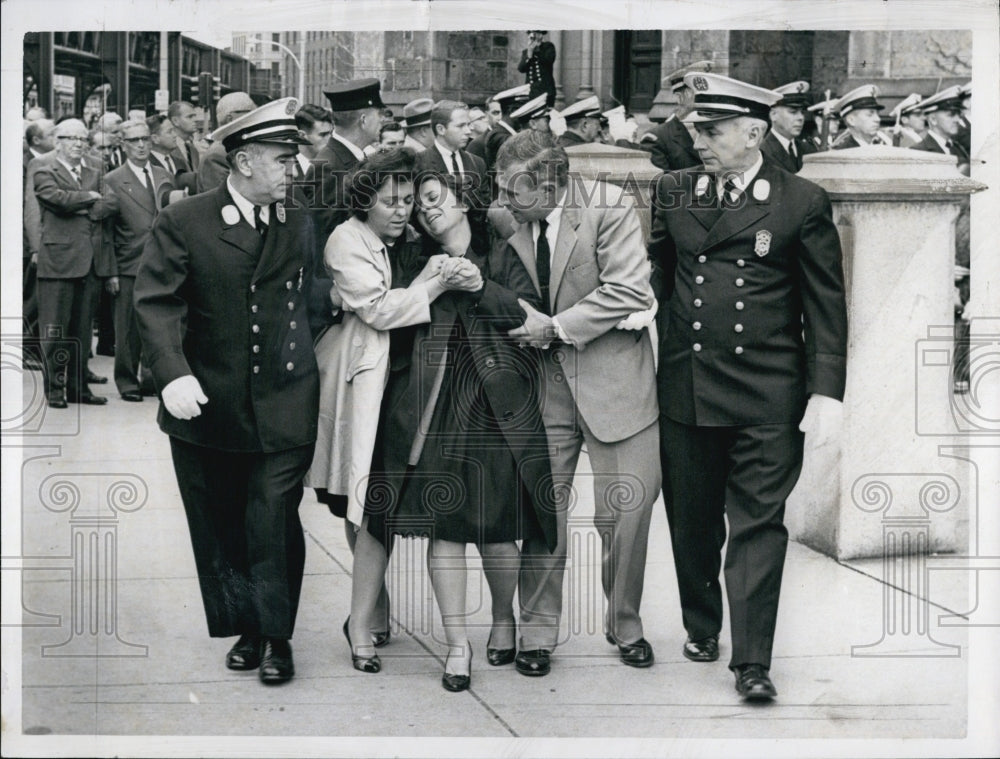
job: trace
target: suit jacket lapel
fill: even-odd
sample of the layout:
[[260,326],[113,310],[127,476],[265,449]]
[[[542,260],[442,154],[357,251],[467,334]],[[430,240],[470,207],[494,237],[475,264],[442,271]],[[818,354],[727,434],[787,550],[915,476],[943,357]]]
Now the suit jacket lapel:
[[[222,225],[219,237],[227,243],[234,246],[251,257],[256,258],[260,243],[260,237],[256,230],[245,221],[237,206],[233,202],[225,183],[216,190],[217,196],[217,207],[222,221]],[[223,214],[223,207],[232,207],[233,213]]]
[[[755,178],[746,188],[740,199],[740,207],[733,209],[725,209],[702,242],[699,252],[704,251],[738,233],[770,213],[770,203],[771,185],[775,184],[775,174],[770,168],[768,159],[764,158],[764,163]],[[762,191],[762,187],[768,187],[766,196]],[[756,186],[762,182],[767,182],[767,185]]]
[[560,223],[555,247],[552,252],[550,284],[550,307],[554,314],[556,296],[562,278],[577,242],[576,230],[580,223],[579,212],[577,208],[564,206]]
[[[702,171],[702,172],[688,174],[687,177],[695,183],[690,199],[686,206],[687,211],[701,226],[707,233],[713,227],[722,214],[717,197],[714,174]],[[696,190],[700,185],[704,185],[704,191],[699,196]]]
[[[536,265],[534,246],[530,224],[521,224],[508,240],[508,244],[517,253],[529,274],[536,293],[541,294]],[[551,290],[551,278],[550,280],[550,292]]]
[[[153,206],[148,190],[144,187],[140,186],[134,176],[131,175],[131,169],[126,169],[127,174],[123,175],[122,185],[125,190],[131,199],[146,210],[151,214],[155,214],[156,210]],[[154,193],[155,191],[155,181],[154,183]]]

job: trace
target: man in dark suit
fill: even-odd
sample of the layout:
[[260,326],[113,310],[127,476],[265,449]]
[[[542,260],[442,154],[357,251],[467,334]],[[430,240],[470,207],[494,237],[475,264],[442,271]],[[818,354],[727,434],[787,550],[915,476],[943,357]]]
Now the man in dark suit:
[[182,186],[175,181],[182,168],[173,158],[173,152],[177,146],[177,134],[172,122],[164,114],[154,114],[146,118],[145,122],[150,134],[151,144],[149,158],[151,165],[161,168],[167,171],[172,180],[180,187]]
[[486,145],[490,132],[496,124],[502,117],[502,111],[500,105],[492,97],[487,99],[484,105],[484,117],[485,121],[482,133],[475,136],[466,147],[467,151],[477,156],[487,163],[487,149]]
[[135,286],[135,308],[143,342],[162,400],[157,422],[169,436],[174,466],[189,525],[210,637],[241,636],[225,657],[228,669],[258,671],[264,684],[283,683],[295,675],[291,645],[303,574],[305,546],[298,510],[303,491],[302,479],[311,462],[317,429],[318,373],[307,324],[305,293],[309,281],[308,256],[313,247],[311,214],[302,209],[284,209],[287,162],[293,161],[302,139],[294,123],[295,98],[269,103],[215,131],[213,137],[227,148],[232,170],[226,182],[215,190],[171,204],[158,215],[141,259]]
[[25,143],[22,166],[24,199],[22,261],[22,322],[23,326],[22,357],[24,367],[35,370],[42,370],[42,355],[39,341],[37,291],[37,256],[40,239],[40,214],[34,190],[33,171],[29,173],[29,164],[36,158],[53,154],[55,122],[44,118],[28,123],[25,132]]
[[693,146],[693,138],[682,120],[690,109],[694,94],[686,84],[684,78],[687,73],[698,72],[710,72],[713,65],[711,61],[700,61],[673,71],[667,78],[667,82],[678,100],[678,110],[663,123],[647,131],[640,140],[640,144],[651,153],[650,159],[653,164],[665,171],[682,169],[700,165],[701,160]]
[[175,147],[171,152],[171,156],[177,167],[175,182],[179,187],[188,189],[189,193],[193,194],[197,193],[197,172],[200,165],[200,156],[198,148],[194,145],[194,138],[198,130],[197,111],[191,104],[185,101],[173,101],[168,107],[167,116],[175,130],[176,140]]
[[556,54],[555,46],[545,39],[548,31],[529,31],[529,48],[522,50],[521,59],[518,65],[518,71],[525,74],[525,82],[530,86],[529,99],[542,94],[546,96],[545,103],[548,108],[552,108],[555,102],[556,88],[553,71]]
[[775,88],[781,99],[771,108],[770,115],[771,127],[761,146],[761,151],[765,157],[791,173],[798,173],[803,163],[803,155],[817,151],[815,145],[808,141],[800,138],[805,124],[805,110],[809,105],[809,82],[797,81]]
[[829,199],[821,188],[786,172],[762,156],[759,146],[766,132],[769,113],[779,94],[718,75],[693,73],[685,78],[696,94],[690,118],[698,129],[695,144],[705,164],[695,169],[665,173],[658,181],[648,253],[658,269],[656,287],[667,322],[660,349],[658,375],[664,492],[687,640],[681,652],[696,663],[717,660],[723,608],[719,574],[728,518],[729,534],[725,570],[732,642],[730,668],[736,675],[736,688],[743,698],[767,700],[777,695],[769,673],[787,536],[783,521],[785,500],[798,479],[803,456],[803,432],[816,447],[836,437],[845,383],[847,324],[841,249]]
[[435,137],[434,145],[417,155],[416,169],[454,176],[461,197],[470,209],[483,217],[491,199],[485,164],[482,160],[464,150],[471,137],[467,106],[459,101],[443,100],[436,103],[431,113],[431,122]]
[[55,126],[56,146],[53,160],[35,159],[39,164],[33,176],[35,193],[40,207],[40,241],[38,255],[38,294],[39,324],[46,367],[44,384],[49,407],[66,408],[67,402],[101,405],[107,402],[106,398],[92,394],[87,386],[86,363],[91,343],[91,328],[99,275],[111,267],[104,258],[112,253],[104,238],[101,220],[114,211],[114,198],[103,198],[100,190],[101,172],[83,164],[82,159],[89,137],[85,125],[78,119],[68,119]]
[[105,192],[114,194],[118,211],[109,219],[113,224],[114,262],[113,273],[105,285],[114,298],[114,317],[116,340],[114,380],[122,399],[129,402],[141,402],[143,398],[139,377],[141,345],[133,305],[134,284],[142,251],[159,210],[169,201],[169,193],[174,190],[173,179],[165,169],[152,165],[149,159],[150,143],[149,129],[144,122],[125,122],[122,126],[122,144],[127,158],[124,165],[108,173],[105,179]]
[[[226,158],[226,152],[222,144],[212,143],[208,150],[199,156],[196,185],[198,193],[206,192],[223,184],[230,171]],[[219,126],[224,126],[236,118],[255,109],[256,106],[247,92],[238,91],[229,93],[221,97],[216,105],[216,119]]]
[[544,677],[550,670],[550,657],[558,641],[563,581],[569,542],[569,501],[581,448],[585,442],[593,473],[594,519],[605,545],[600,576],[609,609],[604,623],[607,640],[616,646],[625,665],[643,668],[654,664],[653,648],[644,637],[640,612],[651,509],[660,489],[660,467],[655,453],[658,433],[653,345],[643,322],[636,333],[619,328],[634,313],[648,311],[655,303],[637,212],[619,188],[595,181],[570,186],[568,157],[552,135],[528,129],[505,142],[497,159],[499,200],[497,231],[507,240],[511,255],[519,255],[539,293],[542,311],[520,300],[527,316],[524,325],[508,334],[522,343],[542,349],[542,417],[549,443],[554,492],[561,507],[557,513],[558,546],[553,553],[544,542],[528,536],[523,541],[519,591],[521,609],[519,650],[515,662],[520,674]]

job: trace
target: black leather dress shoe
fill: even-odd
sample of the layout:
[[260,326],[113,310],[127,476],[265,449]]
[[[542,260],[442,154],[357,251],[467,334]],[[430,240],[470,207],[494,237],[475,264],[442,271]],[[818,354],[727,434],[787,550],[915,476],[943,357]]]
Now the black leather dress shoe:
[[696,662],[711,662],[715,661],[719,658],[718,637],[714,635],[698,640],[693,640],[688,638],[683,647],[682,652],[685,657],[690,660]]
[[544,649],[523,650],[516,654],[515,661],[515,665],[518,672],[523,675],[537,677],[547,675],[550,671],[550,661],[551,651]]
[[290,642],[284,639],[266,638],[262,640],[259,670],[259,678],[262,683],[270,685],[283,683],[289,681],[294,675],[294,667]]
[[255,669],[260,665],[261,643],[259,636],[243,634],[228,652],[226,658],[226,668],[233,670],[242,671]]
[[652,647],[644,638],[640,638],[639,640],[631,644],[618,646],[621,661],[626,665],[638,668],[646,668],[652,666],[654,662],[654,656]]
[[108,381],[107,377],[101,376],[95,374],[91,371],[87,370],[85,379],[87,384],[106,384]]
[[50,408],[65,409],[69,406],[66,400],[60,396],[49,396],[47,403]]
[[106,405],[108,401],[107,397],[95,395],[90,393],[83,394],[67,397],[68,402],[73,403],[78,403],[84,405]]
[[748,664],[738,666],[735,670],[736,681],[735,685],[736,689],[745,700],[769,700],[774,698],[777,694],[776,690],[769,677],[767,668],[759,664]]
[[129,402],[143,402],[143,395],[138,391],[127,391],[120,394],[122,399],[123,400]]

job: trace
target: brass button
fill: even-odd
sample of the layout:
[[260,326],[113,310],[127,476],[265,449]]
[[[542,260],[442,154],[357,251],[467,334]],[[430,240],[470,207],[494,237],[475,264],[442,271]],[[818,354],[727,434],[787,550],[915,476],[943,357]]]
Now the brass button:
[[294,350],[296,346],[296,343],[294,342],[290,342],[289,345],[289,349]]
[[293,283],[290,281],[286,281],[286,289],[287,289],[291,290],[293,286]]
[[696,321],[692,324],[693,330],[697,331],[701,329],[702,325],[700,322]]
[[742,346],[737,346],[735,349],[735,353],[738,355],[742,355],[744,351],[744,350]]
[[745,260],[743,259],[739,259],[737,262],[737,266],[740,267],[744,267],[745,265]]
[[703,349],[700,343],[694,343],[692,347],[695,352],[699,352]]
[[253,326],[252,324],[252,331],[255,335],[256,334],[260,332],[260,328],[258,325],[254,324]]
[[495,359],[490,358],[485,361],[485,365],[487,368],[491,368],[495,367],[496,363]]
[[696,298],[693,302],[693,303],[696,308],[700,308],[702,305],[702,299],[698,298]]
[[698,260],[699,263],[704,263],[707,261],[707,257],[704,255],[699,255]]
[[253,345],[252,348],[253,353],[257,354],[261,351],[259,345]]
[[289,361],[286,365],[286,370],[291,371],[294,369],[294,363]]
[[259,309],[257,305],[255,304],[254,303],[251,307],[252,314],[253,313],[257,313]]
[[287,305],[289,310],[293,310],[294,308],[294,303],[295,302],[289,301]]
[[258,365],[254,365],[256,366],[253,366],[253,372],[254,374],[258,374],[260,370],[260,368]]
[[701,285],[699,284],[703,284],[705,278],[701,275],[699,275],[695,277],[695,283]]
[[736,286],[739,287],[743,287],[745,283],[743,278],[737,278],[735,281]]
[[737,301],[735,305],[736,310],[743,310],[744,308],[744,303],[741,301]]
[[734,327],[735,332],[740,333],[742,333],[744,328],[742,324],[737,323]]
[[290,321],[289,325],[290,329],[294,329],[293,330],[297,328],[297,323],[293,320],[294,321]]
[[250,287],[250,291],[251,293],[255,293],[256,291],[256,287],[255,285],[251,285]]

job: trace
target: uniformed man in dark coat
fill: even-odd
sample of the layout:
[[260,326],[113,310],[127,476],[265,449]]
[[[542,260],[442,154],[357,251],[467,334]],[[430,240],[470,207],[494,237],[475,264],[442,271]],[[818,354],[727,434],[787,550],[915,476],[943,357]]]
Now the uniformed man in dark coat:
[[533,98],[544,93],[546,97],[545,103],[550,109],[554,106],[556,94],[556,87],[553,72],[554,63],[556,59],[556,50],[553,44],[545,39],[548,31],[529,31],[529,48],[522,50],[521,60],[518,65],[518,71],[525,74],[525,81],[530,87],[529,98]]
[[290,645],[302,583],[305,549],[298,508],[303,492],[302,479],[311,462],[317,432],[318,373],[307,321],[306,294],[309,283],[309,252],[313,248],[312,217],[305,209],[285,209],[286,180],[302,139],[294,122],[298,101],[288,97],[263,106],[218,129],[212,137],[225,146],[232,172],[217,189],[172,204],[159,213],[144,251],[135,285],[135,308],[148,361],[162,400],[157,422],[170,439],[173,462],[188,521],[210,636],[240,636],[226,657],[226,666],[235,670],[258,669],[260,681],[270,685],[287,681],[295,674]]
[[515,123],[510,117],[511,112],[527,101],[530,86],[526,84],[503,91],[493,96],[493,101],[500,105],[502,115],[487,134],[486,139],[486,165],[488,171],[492,171],[496,160],[496,156],[503,142],[512,135],[517,133],[518,129]]
[[580,100],[564,109],[559,115],[566,121],[566,131],[559,137],[558,144],[563,148],[592,143],[598,140],[601,132],[601,108],[599,99],[594,95]]
[[693,145],[693,139],[688,129],[682,121],[689,110],[693,99],[693,94],[685,83],[684,76],[690,72],[710,72],[713,65],[711,61],[700,61],[676,70],[667,76],[667,80],[671,89],[679,101],[678,110],[663,123],[647,131],[640,140],[640,144],[651,153],[650,159],[653,164],[664,171],[681,169],[701,165],[701,160]]
[[822,445],[837,433],[845,381],[847,322],[840,244],[827,194],[819,187],[779,168],[759,153],[771,107],[779,98],[777,93],[717,75],[692,73],[684,77],[696,94],[690,119],[698,129],[695,144],[705,164],[695,169],[666,173],[659,179],[648,251],[660,274],[654,278],[667,324],[660,348],[658,376],[664,492],[687,640],[682,653],[689,659],[703,663],[717,659],[723,607],[719,575],[721,550],[730,526],[725,571],[732,641],[730,667],[735,673],[737,690],[744,698],[771,699],[776,694],[769,671],[787,534],[783,521],[785,500],[800,475],[804,431],[812,445]]
[[860,86],[843,96],[833,106],[833,110],[837,112],[845,125],[846,129],[832,144],[832,149],[845,149],[869,145],[891,145],[893,140],[880,131],[880,121],[879,112],[885,107],[878,102],[879,88],[871,84]]
[[805,124],[805,109],[810,105],[809,82],[797,81],[773,89],[782,97],[770,111],[771,128],[761,145],[763,155],[790,173],[797,173],[802,167],[804,154],[816,152],[817,148],[811,141],[802,139],[801,135]]

